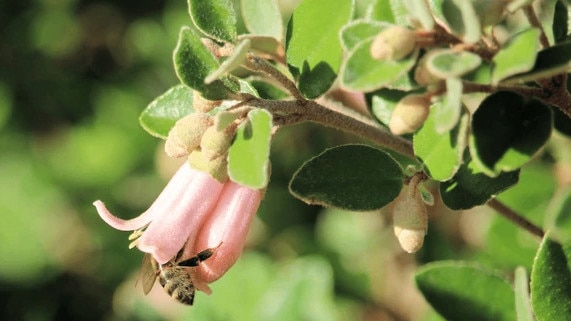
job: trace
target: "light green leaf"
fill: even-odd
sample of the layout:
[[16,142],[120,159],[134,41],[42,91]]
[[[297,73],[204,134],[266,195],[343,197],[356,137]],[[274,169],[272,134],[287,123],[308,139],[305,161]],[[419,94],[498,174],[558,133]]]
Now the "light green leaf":
[[294,175],[290,183],[290,190],[292,194],[309,204],[316,204],[350,210],[361,211],[379,209],[391,202],[399,193],[402,187],[403,172],[396,161],[386,153],[377,149],[364,145],[344,145],[329,149],[305,163]]
[[428,3],[424,0],[404,0],[402,2],[408,10],[411,16],[417,19],[421,23],[423,30],[432,30],[434,26],[434,17],[433,19],[429,6],[428,8]]
[[461,100],[463,89],[462,81],[457,78],[448,78],[446,81],[446,86],[447,90],[443,100],[435,104],[432,110],[435,118],[435,128],[438,134],[443,134],[453,129],[458,123],[462,109],[462,104]]
[[238,129],[233,143],[229,150],[228,163],[228,171],[230,177],[233,181],[252,188],[260,189],[265,187],[269,180],[269,154],[271,138],[272,118],[270,113],[261,109],[256,109],[248,113],[248,120],[240,125]]
[[210,37],[220,41],[233,42],[237,35],[236,26],[236,18],[234,9],[231,0],[210,0],[206,1],[202,0],[188,0],[190,17],[197,28],[205,34]]
[[466,51],[458,51],[450,49],[436,49],[430,51],[426,60],[428,69],[431,73],[440,78],[445,79],[452,77],[459,77],[477,68],[482,62],[480,56]]
[[476,43],[481,38],[481,29],[480,22],[471,1],[461,0],[444,0],[442,3],[442,13],[448,25],[453,33],[463,38],[466,43]]
[[253,51],[257,51],[259,55],[263,57],[268,55],[273,58],[277,60],[282,59],[285,54],[285,50],[281,42],[275,38],[266,36],[259,36],[247,34],[237,36],[237,41],[240,42],[246,40],[250,41],[250,47]]
[[365,18],[369,20],[381,22],[395,23],[395,17],[393,16],[393,12],[390,6],[390,0],[374,0],[367,9],[367,12]]
[[458,141],[467,132],[460,132],[460,126],[455,127],[454,129],[441,134],[436,129],[436,118],[432,110],[422,128],[414,134],[413,140],[415,156],[423,162],[424,168],[428,175],[433,179],[437,181],[445,181],[451,179],[460,166],[462,159],[462,152],[457,151],[462,144]]
[[403,59],[395,61],[381,60],[376,60],[371,57],[370,52],[370,48],[373,38],[360,43],[350,52],[341,69],[341,85],[348,90],[359,91],[371,91],[385,87],[391,87],[391,83],[395,82],[405,75],[414,65],[418,56],[418,50]]
[[514,289],[515,295],[515,305],[516,309],[517,321],[535,321],[532,310],[530,301],[529,288],[529,283],[527,275],[525,268],[520,266],[516,268],[515,273]]
[[534,261],[531,276],[531,303],[536,316],[539,321],[567,321],[571,315],[571,246],[563,246],[551,240],[548,233],[544,238],[540,246]]
[[283,35],[282,17],[276,0],[241,0],[242,10],[241,10],[245,25],[250,32],[255,35],[266,36],[272,37],[276,39],[282,39]]
[[251,43],[249,39],[244,39],[237,45],[231,55],[214,71],[207,76],[204,81],[207,84],[209,84],[221,77],[221,76],[234,70],[241,66],[241,65],[245,60],[248,52],[250,48]]
[[193,30],[188,27],[183,27],[180,32],[178,42],[173,55],[176,73],[182,83],[200,92],[202,96],[208,99],[217,100],[226,98],[231,92],[239,90],[237,83],[231,82],[229,78],[214,81],[208,85],[204,81],[207,76],[219,68],[219,62],[208,50],[201,41],[199,37]]
[[505,83],[522,83],[544,78],[548,78],[557,74],[568,71],[571,67],[571,41],[565,41],[543,50],[538,53],[535,63],[532,69],[526,73],[518,74],[506,79]]
[[150,134],[159,138],[166,139],[171,128],[173,127],[177,120],[189,114],[194,112],[193,105],[193,89],[181,84],[171,88],[148,105],[142,113],[139,118],[140,125]]
[[550,108],[538,100],[534,99],[527,99],[514,92],[501,91],[488,96],[481,104],[472,117],[472,131],[470,137],[470,151],[475,162],[485,173],[491,176],[497,175],[503,171],[512,171],[519,168],[529,161],[546,142],[551,134],[553,118]]
[[354,20],[344,26],[341,30],[341,42],[345,51],[350,51],[359,43],[363,41],[368,39],[373,38],[383,30],[392,25],[384,22],[379,22],[367,20]]
[[539,29],[531,28],[514,35],[493,58],[493,65],[492,84],[496,85],[503,79],[516,74],[529,71],[534,65],[537,54],[537,50],[539,46]]
[[480,321],[484,320],[505,321],[515,321],[514,293],[510,283],[506,280],[496,271],[468,263],[460,262],[444,261],[425,265],[417,272],[415,279],[418,287],[426,299],[434,309],[448,321]]
[[328,90],[336,79],[340,66],[343,52],[339,37],[340,30],[352,17],[354,0],[340,0],[336,1],[324,0],[304,0],[295,10],[289,22],[286,40],[287,63],[293,75],[298,78],[298,87],[304,96],[311,99],[320,96]]
[[408,95],[408,92],[398,90],[388,89],[380,89],[376,91],[367,95],[367,98],[370,99],[370,103],[368,104],[370,107],[370,111],[375,118],[384,125],[388,127],[392,113],[399,101],[407,95]]

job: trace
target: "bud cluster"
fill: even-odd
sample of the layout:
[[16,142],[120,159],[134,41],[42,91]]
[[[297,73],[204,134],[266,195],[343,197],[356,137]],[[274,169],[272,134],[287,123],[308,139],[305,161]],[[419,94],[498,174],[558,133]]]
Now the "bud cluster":
[[227,168],[227,161],[228,151],[232,142],[237,126],[236,119],[239,117],[227,117],[228,112],[222,112],[214,116],[206,114],[221,104],[221,101],[210,101],[205,99],[196,92],[194,93],[193,105],[195,112],[184,117],[177,121],[174,127],[170,130],[165,146],[165,151],[168,156],[176,158],[187,156],[190,164],[193,168],[207,172],[214,178],[220,182],[224,182],[228,179]]

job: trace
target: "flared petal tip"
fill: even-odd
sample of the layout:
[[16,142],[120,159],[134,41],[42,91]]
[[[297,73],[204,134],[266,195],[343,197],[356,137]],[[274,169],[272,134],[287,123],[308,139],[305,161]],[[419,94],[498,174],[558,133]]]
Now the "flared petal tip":
[[95,207],[100,217],[108,224],[112,227],[118,230],[125,231],[130,231],[140,229],[149,223],[152,219],[152,215],[149,213],[145,213],[133,219],[127,220],[120,219],[115,216],[108,210],[103,202],[97,199],[93,204]]

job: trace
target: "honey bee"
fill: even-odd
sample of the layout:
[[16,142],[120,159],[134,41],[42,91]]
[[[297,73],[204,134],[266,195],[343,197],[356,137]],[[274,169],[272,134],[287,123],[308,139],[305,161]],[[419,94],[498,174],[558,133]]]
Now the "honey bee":
[[159,282],[166,292],[177,301],[183,304],[192,305],[194,300],[195,290],[192,278],[192,269],[198,266],[201,262],[206,260],[211,257],[222,243],[220,243],[217,247],[206,249],[200,252],[195,256],[185,260],[180,261],[183,252],[182,248],[178,253],[177,256],[168,262],[161,265],[148,253],[144,255],[141,271],[141,276],[143,291],[145,295],[149,293],[153,286],[157,277],[159,278]]

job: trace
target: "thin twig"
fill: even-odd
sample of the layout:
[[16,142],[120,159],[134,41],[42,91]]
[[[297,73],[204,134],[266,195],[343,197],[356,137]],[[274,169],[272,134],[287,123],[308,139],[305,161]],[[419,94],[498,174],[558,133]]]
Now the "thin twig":
[[515,211],[496,199],[492,199],[486,204],[497,211],[501,215],[509,220],[516,225],[521,227],[526,230],[532,234],[542,238],[544,237],[544,232],[541,228],[537,226]]
[[541,88],[537,88],[525,86],[517,86],[491,85],[481,84],[463,81],[463,94],[470,93],[480,92],[485,93],[492,93],[498,91],[509,91],[516,92],[520,94],[528,96],[541,97],[544,95],[544,90]]

